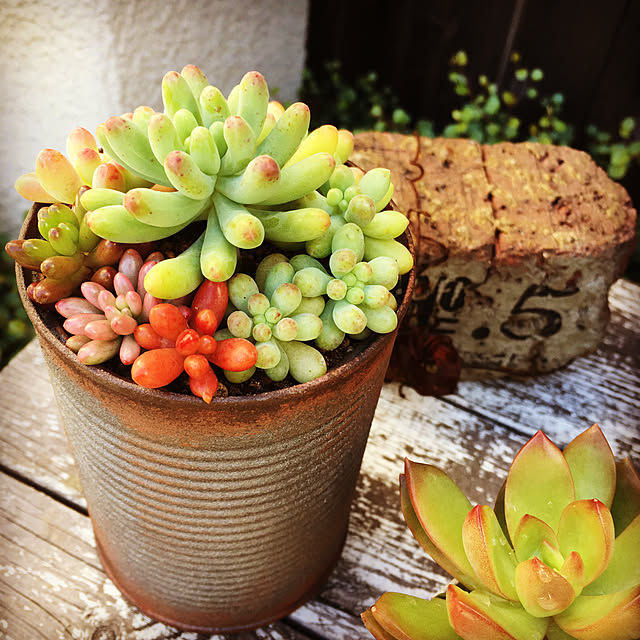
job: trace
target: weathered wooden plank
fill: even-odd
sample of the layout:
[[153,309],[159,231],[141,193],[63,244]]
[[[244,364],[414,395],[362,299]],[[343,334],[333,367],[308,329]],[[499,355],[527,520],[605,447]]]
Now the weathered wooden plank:
[[398,388],[388,385],[381,395],[364,458],[347,540],[342,559],[322,595],[328,602],[338,603],[347,610],[359,613],[370,606],[383,591],[401,591],[424,597],[436,594],[449,581],[445,573],[423,552],[406,527],[400,510],[398,478],[403,469],[404,458],[435,464],[446,470],[474,503],[492,504],[513,456],[526,441],[525,437],[465,412],[455,411],[436,398],[423,398],[420,406],[399,400]]
[[[455,407],[477,414],[522,433],[532,433],[541,427],[561,444],[593,422],[599,422],[621,454],[637,449],[640,420],[640,286],[620,279],[611,289],[610,302],[612,313],[611,322],[602,344],[596,353],[576,360],[562,370],[546,375],[528,378],[489,378],[461,383],[459,392],[443,399],[455,411]],[[51,388],[38,345],[34,340],[0,374],[0,464],[79,505],[84,503],[63,429],[60,425]],[[404,386],[402,402],[407,402],[419,413],[432,404],[433,398],[424,398]],[[386,385],[383,394],[397,394],[397,385]]]
[[[617,455],[634,454],[637,459],[640,448],[640,286],[620,279],[610,290],[611,319],[603,340],[595,353],[577,359],[562,369],[549,374],[532,377],[486,377],[480,380],[461,382],[458,393],[447,397],[445,401],[483,416],[512,429],[531,434],[541,428],[559,445],[566,442],[596,421],[602,427]],[[409,391],[407,397],[414,398]]]
[[[0,475],[0,636],[9,640],[108,640],[205,640],[206,635],[182,632],[152,620],[127,603],[103,571],[96,555],[89,519],[49,497],[4,474]],[[230,636],[210,636],[221,640],[228,637],[237,640],[303,640],[309,636],[281,623],[263,627],[260,631]]]
[[[638,364],[629,361],[630,347],[639,340],[638,305],[640,286],[623,284],[612,290],[613,324],[599,354],[583,358],[561,372],[528,381],[505,379],[462,383],[462,393],[443,399],[424,397],[398,385],[385,385],[380,399],[365,456],[343,557],[319,597],[290,616],[293,627],[334,640],[369,638],[357,616],[385,590],[398,590],[427,597],[440,589],[448,580],[411,537],[400,513],[397,482],[405,456],[443,466],[461,486],[473,502],[492,503],[513,456],[526,440],[528,432],[541,426],[561,444],[590,423],[585,409],[605,409],[611,429],[601,421],[618,455],[620,444],[637,462],[640,458],[640,443],[637,437],[637,411],[627,402],[620,410],[620,396],[632,397],[637,387]],[[43,370],[38,347],[34,342],[0,376],[3,405],[12,409],[0,415],[1,464],[29,480],[80,505],[75,470],[60,427],[48,428],[58,420],[47,378],[32,373]],[[93,544],[87,519],[75,512],[60,533],[50,527],[49,511],[43,509],[41,534],[46,541],[51,530],[63,539],[62,548],[72,547],[65,537],[79,518],[84,524],[84,544]],[[32,557],[33,567],[48,567],[49,557]],[[578,402],[581,413],[576,417],[561,406]],[[11,408],[14,398],[22,395],[29,389],[24,406]],[[621,370],[627,371],[617,389],[607,382],[620,375]],[[33,492],[66,513],[71,510],[36,492]],[[272,634],[293,632],[286,626],[265,631]],[[124,625],[132,616],[122,603]],[[84,583],[82,592],[92,594],[95,587]],[[147,638],[163,638],[168,636],[154,635],[150,625]],[[254,637],[292,637],[284,635],[258,635]],[[96,563],[90,569],[103,575]],[[26,606],[24,601],[15,600],[16,607]],[[30,528],[40,530],[32,518]],[[117,599],[115,588],[108,595]],[[55,476],[62,472],[64,481]]]
[[14,473],[41,483],[48,490],[83,507],[85,505],[73,460],[59,416],[53,393],[38,342],[34,338],[0,373],[0,464],[10,469]]

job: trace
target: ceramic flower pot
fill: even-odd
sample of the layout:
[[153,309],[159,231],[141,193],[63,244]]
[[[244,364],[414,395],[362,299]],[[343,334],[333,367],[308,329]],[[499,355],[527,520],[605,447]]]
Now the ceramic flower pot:
[[[345,540],[349,512],[370,427],[396,334],[380,335],[358,355],[314,381],[254,396],[214,398],[209,406],[196,397],[143,388],[100,367],[82,366],[66,345],[54,313],[34,306],[25,295],[31,273],[17,268],[18,284],[23,303],[39,338],[63,422],[74,453],[95,535],[96,545],[105,570],[124,596],[149,616],[185,630],[226,632],[257,627],[287,615],[317,592],[337,562]],[[413,272],[405,278],[404,295],[397,314],[402,318],[412,296]],[[22,227],[21,237],[36,236],[36,204]]]

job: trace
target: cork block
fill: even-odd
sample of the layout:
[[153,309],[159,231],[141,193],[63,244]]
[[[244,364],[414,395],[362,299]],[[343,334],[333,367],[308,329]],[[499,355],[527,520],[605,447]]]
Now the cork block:
[[448,334],[466,367],[530,374],[552,371],[597,348],[608,322],[608,288],[623,272],[635,244],[636,213],[624,188],[609,178],[586,153],[570,148],[529,142],[482,145],[470,140],[422,138],[397,134],[366,132],[357,135],[352,160],[364,170],[377,166],[389,166],[395,186],[394,202],[409,218],[416,245],[417,285],[408,322],[414,326],[428,326],[435,332]]

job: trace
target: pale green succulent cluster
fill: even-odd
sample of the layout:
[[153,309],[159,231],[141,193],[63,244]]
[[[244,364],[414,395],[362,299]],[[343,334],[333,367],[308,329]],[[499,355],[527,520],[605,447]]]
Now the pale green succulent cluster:
[[453,481],[435,466],[407,461],[401,480],[401,505],[406,522],[420,544],[459,584],[449,584],[444,598],[424,599],[397,593],[386,593],[361,617],[372,635],[379,640],[595,640],[637,640],[640,636],[640,479],[629,458],[617,463],[600,428],[594,424],[561,451],[540,431],[516,455],[494,509],[483,504],[473,507]]
[[176,262],[166,261],[149,274],[148,290],[158,297],[177,298],[194,290],[202,280],[225,281],[233,275],[237,265],[238,249],[255,249],[266,239],[273,242],[302,242],[316,238],[329,227],[328,213],[317,207],[290,207],[289,203],[315,190],[329,179],[336,164],[345,160],[352,147],[352,135],[332,129],[333,136],[307,136],[310,117],[308,106],[297,102],[285,110],[276,103],[270,103],[267,83],[259,72],[248,72],[227,97],[209,83],[197,67],[189,65],[180,72],[168,72],[162,81],[163,114],[141,106],[128,116],[112,117],[97,129],[97,138],[107,154],[122,166],[157,186],[132,189],[125,194],[112,190],[93,190],[85,195],[83,205],[90,210],[89,225],[99,236],[120,242],[137,242],[167,238],[196,220],[206,220],[206,229],[191,250]]

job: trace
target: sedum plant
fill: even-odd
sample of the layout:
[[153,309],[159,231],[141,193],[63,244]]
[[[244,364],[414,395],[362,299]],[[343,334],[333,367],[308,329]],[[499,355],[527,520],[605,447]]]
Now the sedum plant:
[[247,72],[227,96],[211,85],[198,67],[189,64],[179,72],[167,72],[162,81],[163,112],[143,106],[99,124],[95,136],[80,127],[68,135],[66,156],[50,148],[40,152],[35,171],[19,178],[15,187],[24,197],[46,205],[38,211],[39,238],[9,241],[6,251],[23,266],[37,273],[27,292],[34,303],[54,304],[71,336],[67,344],[84,364],[100,365],[119,358],[118,371],[128,365],[133,382],[151,388],[167,386],[186,372],[192,392],[209,402],[218,389],[217,366],[231,383],[243,383],[261,369],[272,381],[306,382],[326,373],[324,352],[338,348],[348,335],[359,340],[373,332],[388,333],[397,328],[396,301],[391,291],[413,265],[412,253],[397,238],[407,230],[408,218],[388,207],[393,191],[389,170],[377,167],[366,173],[345,164],[354,146],[351,132],[326,124],[309,132],[310,111],[301,101],[286,108],[270,98],[266,81],[258,71]]
[[640,479],[629,458],[617,463],[600,428],[594,424],[561,451],[539,430],[514,458],[494,509],[485,505],[473,506],[445,472],[433,466],[406,460],[400,483],[402,512],[411,531],[425,551],[456,579],[442,596],[429,600],[397,593],[386,593],[361,616],[372,635],[381,640],[543,640],[633,640],[640,637]]

